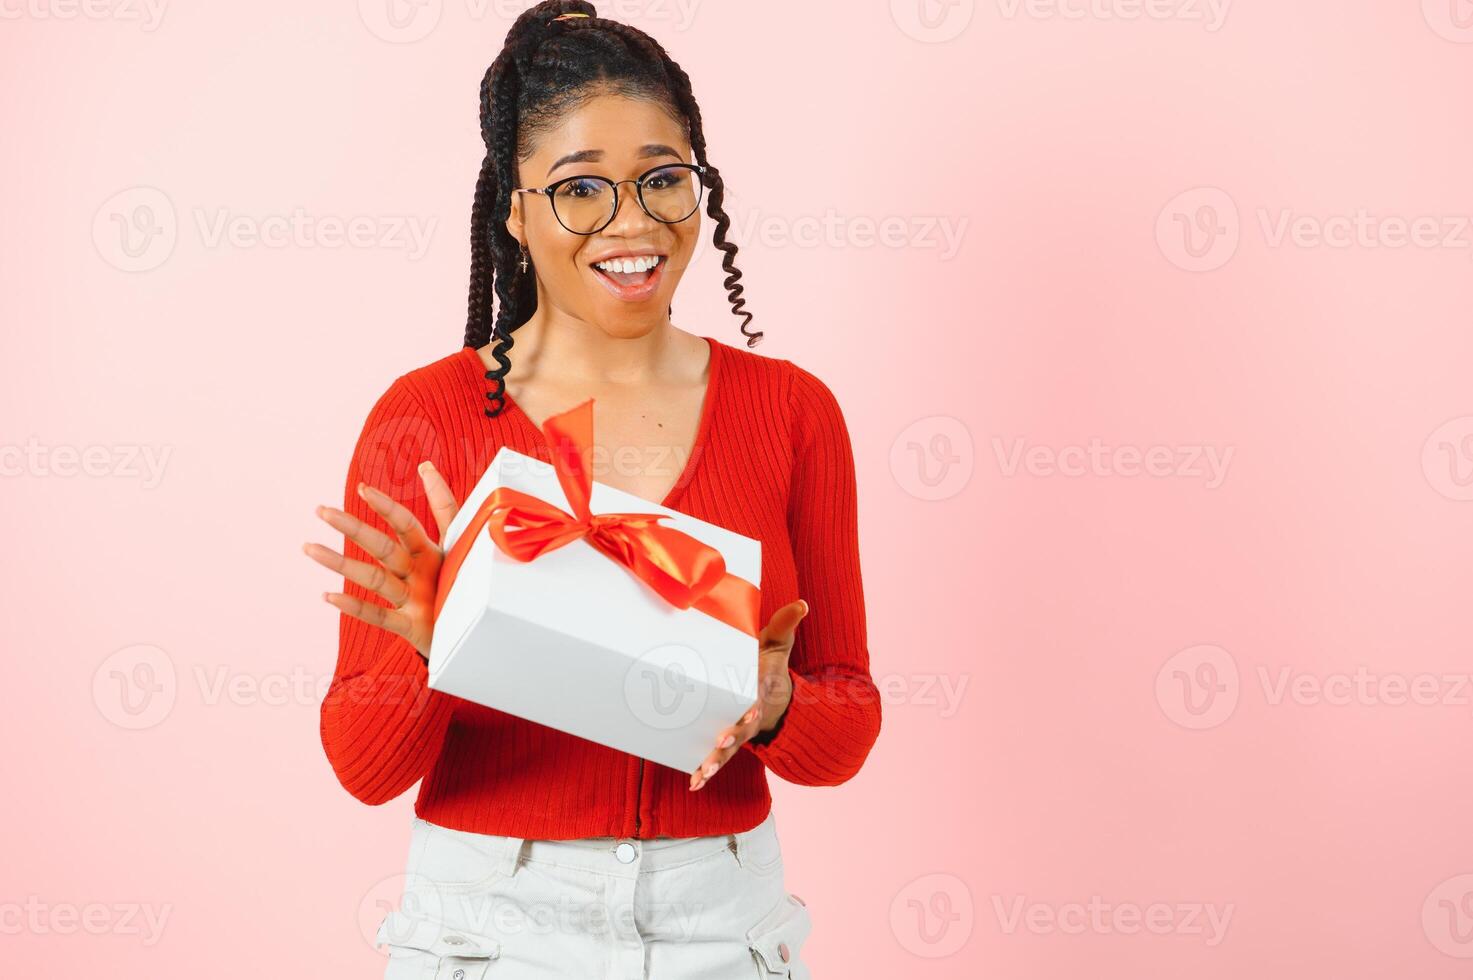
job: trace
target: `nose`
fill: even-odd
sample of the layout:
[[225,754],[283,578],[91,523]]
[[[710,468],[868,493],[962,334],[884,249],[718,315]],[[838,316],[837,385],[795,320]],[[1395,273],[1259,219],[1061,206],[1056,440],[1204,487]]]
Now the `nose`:
[[[649,229],[657,223],[643,208],[638,199],[638,184],[633,178],[615,182],[618,192],[617,211],[607,226],[603,229],[606,234],[632,236]],[[626,189],[621,185],[631,185]]]

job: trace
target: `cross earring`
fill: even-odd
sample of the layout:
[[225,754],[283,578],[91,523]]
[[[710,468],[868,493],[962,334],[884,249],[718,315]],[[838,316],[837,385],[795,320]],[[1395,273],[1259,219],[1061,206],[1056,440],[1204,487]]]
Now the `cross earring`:
[[519,268],[521,273],[525,274],[528,268],[527,258],[528,254],[524,245],[521,248],[521,258],[519,264]]

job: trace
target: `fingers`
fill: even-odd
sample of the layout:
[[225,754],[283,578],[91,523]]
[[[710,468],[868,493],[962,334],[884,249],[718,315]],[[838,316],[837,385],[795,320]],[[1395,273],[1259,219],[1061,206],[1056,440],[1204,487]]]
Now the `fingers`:
[[436,547],[435,543],[430,540],[418,519],[409,509],[375,488],[360,482],[358,488],[359,495],[376,511],[381,515],[398,536],[412,559]]
[[737,724],[724,730],[718,735],[716,746],[691,776],[688,790],[699,791],[715,774],[740,748],[742,744],[757,734],[760,729],[761,717],[761,703],[753,705]]
[[321,519],[353,541],[368,554],[384,565],[390,573],[400,577],[406,576],[411,569],[410,557],[398,541],[352,514],[332,507],[318,506],[315,512]]
[[446,540],[446,532],[458,511],[459,507],[449,486],[432,462],[426,459],[420,465],[418,470],[425,488],[430,509],[439,531],[438,540],[443,544]]
[[353,596],[342,593],[323,593],[323,599],[343,612],[371,625],[377,626],[408,639],[408,632],[412,624],[408,616],[399,611],[363,601]]
[[809,607],[805,600],[799,599],[778,609],[761,632],[759,638],[760,648],[791,647],[794,641],[797,626],[806,615]]
[[348,558],[325,546],[311,542],[303,544],[303,551],[319,563],[382,597],[394,607],[404,606],[411,594],[408,584],[404,579],[390,573],[381,565],[367,563]]
[[760,732],[765,702],[772,700],[774,712],[782,710],[779,702],[785,695],[782,686],[782,675],[786,674],[786,658],[793,645],[797,627],[810,610],[805,600],[799,599],[778,609],[759,635],[759,657],[763,665],[759,683],[759,699],[737,724],[724,730],[718,738],[716,746],[690,778],[689,790],[700,790],[743,744]]

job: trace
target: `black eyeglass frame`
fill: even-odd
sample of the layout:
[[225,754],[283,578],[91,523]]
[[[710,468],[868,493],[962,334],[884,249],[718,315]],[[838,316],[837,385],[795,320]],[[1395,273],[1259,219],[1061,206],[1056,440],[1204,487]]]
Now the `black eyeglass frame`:
[[[538,188],[513,188],[520,193],[532,193],[546,196],[560,225],[571,233],[586,236],[596,234],[614,220],[618,213],[619,205],[619,185],[623,183],[634,183],[636,187],[636,199],[641,209],[652,219],[665,224],[674,224],[687,220],[699,210],[706,185],[705,176],[708,171],[704,165],[680,162],[660,164],[641,174],[638,178],[615,181],[601,175],[589,174],[579,174],[562,178],[547,186]],[[572,181],[590,179],[602,181],[613,187],[613,203],[607,219],[593,231],[576,231],[568,227],[557,212],[554,200],[555,193],[561,186]],[[646,205],[643,199],[644,182],[657,172],[673,168],[685,168],[697,174],[699,190],[693,210],[680,219],[668,220],[655,216]]]

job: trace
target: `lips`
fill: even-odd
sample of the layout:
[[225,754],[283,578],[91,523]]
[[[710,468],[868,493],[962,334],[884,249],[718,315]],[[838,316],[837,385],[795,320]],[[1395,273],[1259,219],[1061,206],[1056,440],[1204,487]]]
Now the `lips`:
[[643,300],[654,294],[658,287],[668,260],[662,256],[656,266],[647,273],[619,274],[611,275],[591,264],[589,266],[597,280],[617,299],[627,302],[634,302]]

